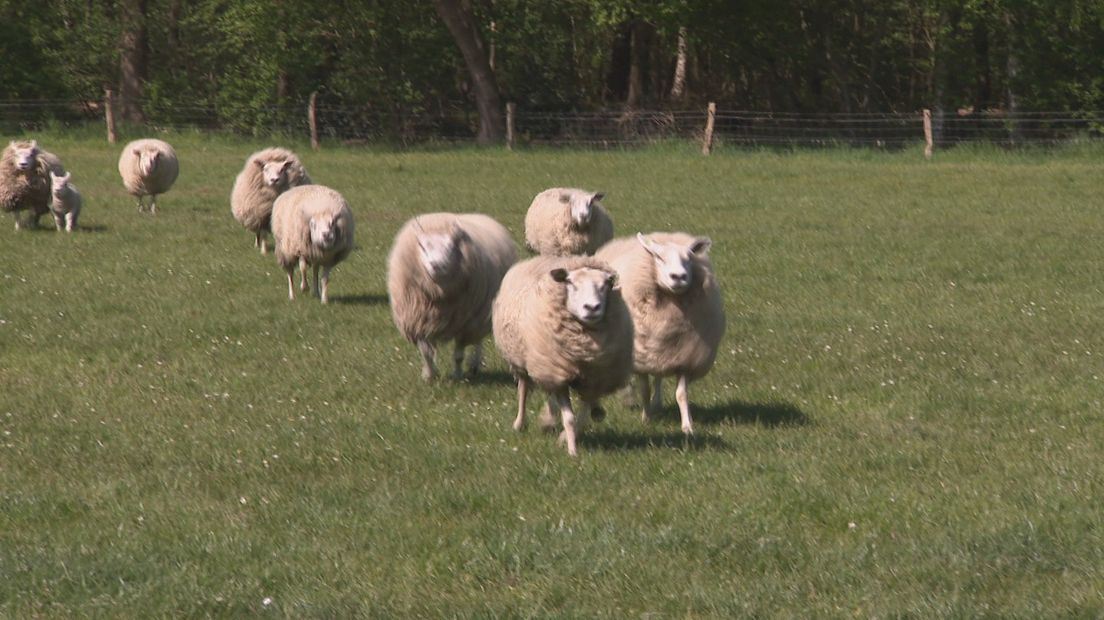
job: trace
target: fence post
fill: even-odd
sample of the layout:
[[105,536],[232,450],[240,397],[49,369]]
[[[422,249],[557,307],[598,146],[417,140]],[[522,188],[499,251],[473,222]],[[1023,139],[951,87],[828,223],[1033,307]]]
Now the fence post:
[[925,140],[925,148],[924,152],[925,158],[930,159],[933,153],[933,143],[932,120],[931,109],[923,109],[923,128]]
[[706,156],[710,155],[712,150],[714,129],[716,110],[716,105],[713,101],[708,104],[706,125],[703,136],[702,154]]
[[116,127],[113,106],[113,91],[110,89],[105,89],[105,96],[104,105],[106,125],[107,135],[107,140],[109,144],[115,144],[117,140]]
[[319,145],[317,122],[317,113],[316,109],[317,91],[313,91],[309,97],[308,114],[308,121],[309,125],[311,146],[312,150],[319,151]]
[[513,150],[515,142],[515,129],[516,105],[513,101],[506,104],[506,144],[508,150]]

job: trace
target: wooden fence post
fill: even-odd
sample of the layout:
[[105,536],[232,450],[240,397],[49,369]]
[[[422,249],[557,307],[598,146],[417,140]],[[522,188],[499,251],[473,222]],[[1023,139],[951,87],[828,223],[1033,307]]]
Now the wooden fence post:
[[109,144],[115,144],[117,140],[116,127],[113,105],[113,91],[110,89],[105,89],[105,96],[104,105],[107,135],[107,140]]
[[706,156],[710,155],[712,150],[714,129],[716,110],[716,104],[711,101],[708,105],[706,126],[704,131],[702,149],[702,154]]
[[311,146],[312,150],[318,151],[320,147],[319,144],[317,122],[317,91],[313,91],[309,97],[308,114],[308,121],[309,125]]
[[508,150],[513,150],[515,142],[515,129],[516,105],[513,101],[506,104],[506,144]]
[[925,140],[925,148],[924,152],[925,158],[930,159],[933,153],[933,141],[932,120],[931,109],[923,109],[923,128]]

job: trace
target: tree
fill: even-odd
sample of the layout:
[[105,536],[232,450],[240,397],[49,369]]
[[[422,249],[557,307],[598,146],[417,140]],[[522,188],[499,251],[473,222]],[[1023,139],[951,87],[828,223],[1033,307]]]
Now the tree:
[[123,13],[123,28],[120,41],[120,112],[123,120],[135,123],[145,122],[141,101],[147,76],[148,64],[147,0],[125,0],[122,5]]
[[481,144],[502,143],[505,139],[505,120],[496,78],[490,66],[489,60],[482,38],[479,33],[471,8],[464,0],[434,0],[434,4],[440,17],[447,27],[462,55],[472,80],[472,90],[480,119],[477,142]]

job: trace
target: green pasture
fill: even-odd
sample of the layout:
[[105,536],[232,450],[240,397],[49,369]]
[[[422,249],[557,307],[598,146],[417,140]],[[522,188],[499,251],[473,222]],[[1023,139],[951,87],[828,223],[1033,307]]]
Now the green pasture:
[[[36,137],[64,159],[86,201],[78,232],[14,231],[7,216],[0,224],[0,617],[580,617],[1099,616],[1104,613],[1104,271],[1101,148],[1012,153],[983,149],[944,152],[928,163],[918,151],[731,152],[705,158],[680,145],[628,152],[453,150],[402,152],[295,144],[314,180],[343,192],[355,211],[358,250],[334,271],[328,307],[309,297],[288,302],[283,274],[229,215],[229,189],[246,156],[267,143],[187,135],[168,136],[181,155],[181,177],[154,217],[138,213],[116,175],[117,146],[56,133]],[[603,190],[619,234],[675,229],[710,235],[729,326],[713,373],[690,387],[696,437],[683,439],[669,381],[665,416],[651,426],[619,398],[609,399],[607,420],[584,433],[574,460],[538,429],[514,433],[514,384],[489,340],[487,372],[472,382],[421,383],[419,356],[391,324],[385,285],[385,257],[397,227],[414,213],[475,210],[497,217],[521,240],[524,212],[535,193],[556,184]]]

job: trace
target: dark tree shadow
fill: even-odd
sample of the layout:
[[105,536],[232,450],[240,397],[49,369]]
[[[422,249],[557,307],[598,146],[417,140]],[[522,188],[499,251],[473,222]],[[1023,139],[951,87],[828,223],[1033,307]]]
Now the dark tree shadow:
[[614,431],[592,426],[579,436],[578,442],[581,449],[617,451],[657,449],[712,449],[723,450],[728,448],[728,444],[719,437],[700,435],[687,436],[681,432]]
[[387,295],[375,294],[362,294],[360,295],[352,295],[334,296],[330,298],[330,301],[336,304],[347,305],[385,305],[389,303]]
[[[691,402],[691,417],[694,424],[713,425],[725,423],[740,424],[752,424],[772,428],[776,427],[803,426],[812,424],[812,420],[803,411],[792,405],[784,403],[751,403],[736,401],[709,406],[696,406]],[[674,416],[678,418],[676,407]],[[665,408],[664,415],[669,412]]]

